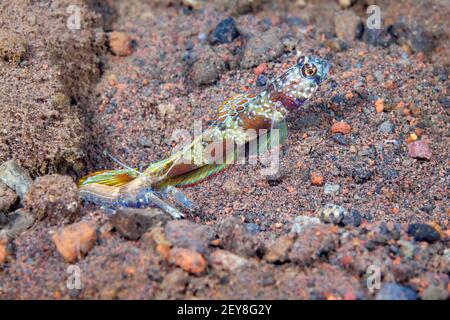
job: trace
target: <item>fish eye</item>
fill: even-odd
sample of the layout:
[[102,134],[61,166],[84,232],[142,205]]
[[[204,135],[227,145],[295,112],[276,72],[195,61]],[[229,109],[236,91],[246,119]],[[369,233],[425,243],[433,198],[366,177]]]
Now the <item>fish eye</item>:
[[305,64],[302,69],[302,74],[306,77],[310,77],[316,75],[317,71],[317,67],[313,65],[309,64]]

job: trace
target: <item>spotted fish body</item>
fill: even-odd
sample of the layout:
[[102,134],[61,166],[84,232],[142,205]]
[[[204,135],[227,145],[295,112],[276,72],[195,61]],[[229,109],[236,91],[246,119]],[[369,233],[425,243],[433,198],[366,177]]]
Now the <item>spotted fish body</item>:
[[[242,147],[256,139],[261,130],[269,131],[275,128],[281,129],[280,143],[283,143],[286,134],[285,119],[288,113],[300,107],[312,96],[326,76],[329,69],[328,62],[313,56],[304,56],[299,58],[296,64],[279,77],[270,82],[266,89],[258,94],[245,94],[237,95],[226,100],[218,107],[215,120],[205,131],[190,144],[166,159],[150,164],[148,168],[141,173],[130,168],[118,170],[107,170],[88,175],[79,181],[79,192],[81,197],[87,201],[110,207],[124,206],[129,207],[139,207],[152,205],[152,201],[160,202],[153,195],[164,196],[165,190],[192,185],[200,182],[213,175],[221,172],[235,160],[236,146]],[[152,197],[147,197],[150,192]]]

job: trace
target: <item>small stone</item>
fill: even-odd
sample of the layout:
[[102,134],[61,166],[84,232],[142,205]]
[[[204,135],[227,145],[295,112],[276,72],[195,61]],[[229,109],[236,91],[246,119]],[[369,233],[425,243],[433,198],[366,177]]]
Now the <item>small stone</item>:
[[241,68],[249,68],[260,65],[262,63],[270,61],[282,55],[284,51],[284,46],[280,36],[279,32],[273,28],[268,31],[261,34],[255,35],[250,38],[245,47],[244,52],[243,58],[241,62]]
[[374,107],[375,105],[375,109],[377,113],[382,113],[384,110],[384,100],[382,99],[377,99],[375,102]]
[[355,12],[351,10],[346,10],[336,14],[334,18],[336,36],[352,44],[356,39],[357,37],[356,32],[357,34],[358,25],[360,24],[361,20],[359,16],[355,14]]
[[207,265],[205,260],[201,254],[195,251],[183,248],[173,248],[170,252],[170,259],[173,263],[181,268],[185,271],[191,274],[198,275],[204,272]]
[[50,225],[55,225],[59,223],[69,223],[74,221],[78,216],[80,206],[77,187],[71,177],[54,174],[49,176],[38,177],[33,184],[24,198],[24,208],[31,212],[38,221],[46,218]]
[[298,234],[296,239],[288,255],[290,261],[302,267],[309,266],[323,255],[325,255],[335,249],[339,242],[337,234],[330,232],[330,228],[323,225],[313,225],[309,228],[304,230],[302,233]]
[[4,184],[4,183],[0,182],[0,212],[5,212],[9,211],[9,210],[16,201],[17,199],[16,193]]
[[288,259],[288,254],[294,242],[294,238],[290,235],[283,235],[277,239],[271,244],[267,246],[266,252],[264,256],[264,260],[273,263],[277,262],[282,263],[286,262]]
[[165,229],[165,235],[168,241],[176,247],[192,249],[205,255],[208,251],[209,242],[215,238],[215,234],[214,230],[210,227],[205,225],[197,224],[193,222],[186,220],[171,220],[166,224]]
[[252,235],[256,235],[257,234],[261,231],[259,225],[258,225],[254,223],[245,223],[245,228],[247,232],[248,233]]
[[345,9],[351,6],[355,3],[356,3],[357,0],[339,0],[339,4],[342,9]]
[[412,236],[416,241],[425,241],[431,243],[437,241],[439,241],[441,237],[440,236],[439,232],[436,230],[431,226],[427,224],[421,223],[413,223],[415,224],[410,224],[408,227],[408,234]]
[[28,50],[28,45],[23,37],[19,36],[19,32],[15,33],[4,31],[6,29],[2,29],[2,32],[0,32],[0,59],[16,64],[18,64],[22,61],[26,54]]
[[15,191],[18,196],[22,199],[27,192],[33,182],[30,177],[27,171],[20,167],[13,159],[4,163],[0,167],[0,182],[2,182],[10,188]]
[[240,256],[226,250],[219,250],[214,251],[211,255],[209,259],[210,264],[213,269],[217,271],[221,271],[234,272],[248,265],[248,260]]
[[264,73],[267,69],[267,64],[265,63],[263,63],[258,66],[254,68],[254,72],[256,76],[259,76]]
[[137,240],[152,226],[162,226],[171,218],[160,209],[156,208],[141,209],[125,208],[121,208],[116,211],[116,213],[110,217],[110,222],[119,233],[128,240]]
[[126,33],[122,32],[114,31],[109,34],[109,46],[113,54],[117,56],[122,56],[122,57],[131,55],[133,51],[132,44],[132,40],[131,36]]
[[222,58],[213,51],[211,47],[205,46],[201,46],[198,50],[197,56],[199,57],[194,63],[192,67],[192,78],[194,82],[198,85],[206,85],[210,84],[215,83],[218,78],[221,71],[225,69],[225,63]]
[[344,135],[340,133],[337,133],[332,135],[332,140],[341,145],[345,145],[344,146],[348,144],[348,142]]
[[385,133],[390,134],[394,133],[394,124],[393,124],[388,120],[385,121],[379,125],[378,130],[381,133]]
[[5,238],[0,237],[0,266],[1,266],[6,262],[7,254],[7,239]]
[[385,283],[375,296],[376,300],[417,300],[417,294],[412,288],[394,283]]
[[231,179],[227,179],[223,184],[222,187],[226,193],[230,194],[231,195],[237,195],[241,193],[242,193],[242,189],[235,181]]
[[223,44],[232,42],[235,39],[239,36],[239,32],[236,27],[235,21],[232,17],[228,17],[217,24],[216,28],[214,30],[211,35],[210,43],[214,45],[215,44]]
[[320,218],[323,222],[328,223],[339,224],[347,213],[345,209],[343,207],[333,204],[327,204],[319,209],[316,213]]
[[357,184],[361,184],[370,180],[372,176],[372,172],[371,171],[367,166],[363,165],[358,165],[351,170],[351,175],[354,180]]
[[363,218],[359,211],[355,210],[356,209],[351,209],[350,212],[346,213],[345,213],[344,217],[341,222],[344,226],[349,225],[351,225],[355,227],[359,227],[361,224]]
[[291,233],[301,233],[312,225],[320,224],[321,222],[319,218],[301,215],[296,217],[295,218],[291,229]]
[[175,105],[174,105],[171,103],[160,103],[162,104],[158,104],[157,108],[159,113],[162,117],[164,117],[171,114],[176,110]]
[[324,194],[336,194],[338,193],[340,189],[340,185],[338,184],[330,184],[326,183],[324,186]]
[[9,214],[8,217],[9,223],[5,229],[3,230],[9,238],[14,238],[29,228],[34,224],[35,220],[34,216],[27,211],[21,208]]
[[337,133],[346,134],[350,133],[351,129],[350,125],[349,125],[343,121],[339,121],[341,122],[336,122],[332,125],[331,130],[332,133]]
[[414,158],[416,158],[426,160],[430,160],[432,155],[431,151],[428,145],[427,141],[423,140],[421,140],[410,143],[407,145],[408,151],[408,156]]
[[312,185],[318,186],[322,186],[324,182],[324,179],[322,175],[318,173],[314,172],[313,171],[310,178]]
[[413,256],[415,249],[415,248],[414,244],[409,241],[402,240],[398,240],[397,243],[399,245],[400,253],[402,256],[408,259],[411,259]]
[[260,75],[257,77],[256,84],[257,86],[262,87],[266,85],[267,83],[267,79],[264,75]]
[[[179,268],[177,268],[167,274],[164,279],[160,287],[164,288],[168,292],[175,292],[173,293],[181,292],[185,291],[186,287],[189,282],[189,274]],[[162,296],[161,298],[167,298],[166,296]]]
[[90,223],[84,221],[68,226],[59,231],[52,236],[52,240],[56,246],[57,250],[67,262],[74,263],[78,258],[86,255],[93,247],[97,238],[96,233],[96,228]]
[[332,50],[336,52],[340,52],[348,50],[349,46],[347,42],[341,39],[334,38],[332,39],[328,39],[324,41],[324,45]]

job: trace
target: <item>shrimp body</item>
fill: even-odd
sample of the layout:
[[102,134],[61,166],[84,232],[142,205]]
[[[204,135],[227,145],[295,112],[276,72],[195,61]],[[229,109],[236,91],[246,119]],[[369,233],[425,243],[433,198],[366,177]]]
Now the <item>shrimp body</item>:
[[191,208],[195,206],[175,187],[184,187],[199,183],[211,176],[221,172],[237,159],[237,150],[260,138],[260,132],[269,133],[275,128],[280,129],[283,134],[279,137],[280,144],[284,141],[286,134],[285,120],[288,113],[302,106],[317,89],[329,70],[329,64],[324,60],[314,57],[303,56],[299,58],[296,64],[279,77],[270,82],[266,89],[258,94],[242,94],[234,96],[224,101],[217,109],[214,121],[203,133],[188,145],[164,159],[151,164],[142,172],[129,168],[117,170],[105,170],[88,175],[79,181],[79,196],[86,201],[112,208],[121,206],[126,207],[144,207],[154,205],[161,207],[177,219],[183,214],[160,199],[172,195],[184,207]]

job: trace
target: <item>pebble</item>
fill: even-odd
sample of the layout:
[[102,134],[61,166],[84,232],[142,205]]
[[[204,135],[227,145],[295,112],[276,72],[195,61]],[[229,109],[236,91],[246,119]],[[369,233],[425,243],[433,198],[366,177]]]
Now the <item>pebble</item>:
[[13,212],[8,215],[8,220],[9,222],[5,229],[1,230],[5,235],[10,238],[14,238],[29,228],[33,225],[35,221],[34,216],[27,211],[21,208]]
[[245,228],[248,233],[252,235],[256,235],[257,234],[261,231],[259,225],[258,225],[254,223],[245,223]]
[[313,171],[310,177],[311,184],[317,186],[322,186],[324,182],[324,179],[322,175],[318,173],[314,172]]
[[193,250],[188,249],[184,248],[173,248],[170,252],[170,259],[174,264],[178,266],[185,271],[191,274],[199,275],[205,271],[207,264],[205,260],[201,254]]
[[198,85],[206,85],[211,84],[216,82],[218,78],[220,73],[225,67],[225,63],[222,58],[214,53],[210,47],[205,46],[200,49],[199,57],[194,63],[192,67],[192,78],[194,82]]
[[351,171],[351,174],[353,179],[357,184],[361,184],[371,179],[372,175],[372,173],[370,169],[366,166],[360,166],[362,165],[354,167]]
[[236,183],[233,179],[228,179],[223,183],[222,187],[225,192],[231,195],[237,195],[241,193],[242,193],[242,188],[238,185],[237,181]]
[[351,6],[355,3],[356,3],[357,0],[339,0],[339,4],[342,9],[345,9]]
[[122,32],[114,31],[109,34],[109,46],[113,54],[117,56],[121,56],[123,57],[131,55],[133,51],[132,44],[132,40],[131,36],[126,33]]
[[346,210],[342,207],[334,204],[328,204],[318,209],[316,213],[320,218],[323,222],[327,223],[338,224],[343,220],[345,215],[347,214]]
[[215,44],[223,44],[232,42],[235,39],[239,36],[239,32],[236,27],[235,20],[231,17],[229,17],[225,19],[218,23],[216,27],[212,33],[210,39],[210,43],[214,45]]
[[290,235],[283,235],[278,238],[269,245],[267,247],[266,252],[264,256],[264,260],[273,263],[285,263],[288,259],[288,254],[294,242],[294,238]]
[[395,128],[393,123],[388,120],[386,120],[378,126],[378,131],[381,133],[385,133],[390,134],[394,133],[394,128]]
[[376,300],[416,300],[417,296],[416,292],[411,288],[406,286],[395,283],[385,283],[375,296]]
[[52,239],[58,251],[68,263],[74,263],[78,258],[86,255],[93,247],[97,238],[95,226],[90,223],[81,221],[83,222],[76,223],[66,227],[52,235]]
[[338,134],[333,134],[332,136],[332,140],[341,145],[347,145],[348,143],[348,142],[344,135],[340,133],[336,133]]
[[311,217],[302,215],[295,217],[291,230],[291,233],[297,233],[297,234],[301,233],[307,228],[312,225],[319,224],[321,223],[320,219],[316,217]]
[[264,87],[267,83],[267,79],[266,76],[262,75],[257,76],[256,85],[260,87]]
[[4,184],[4,183],[0,182],[0,212],[7,212],[17,200],[17,197],[14,191]]
[[331,184],[325,183],[324,188],[324,194],[336,194],[338,193],[340,189],[340,185],[338,184]]
[[7,254],[7,242],[6,238],[4,238],[0,237],[0,266],[4,264],[6,262]]
[[377,113],[382,113],[384,110],[384,100],[382,99],[377,99],[375,102],[374,106]]
[[338,121],[340,122],[336,122],[332,125],[331,130],[332,133],[337,133],[346,134],[350,133],[351,129],[351,126],[347,124],[347,123],[343,121]]
[[243,267],[247,266],[250,263],[247,259],[226,250],[219,249],[214,251],[209,258],[209,262],[211,266],[214,270],[219,271],[235,272]]
[[356,40],[357,36],[356,33],[359,25],[361,21],[360,17],[352,10],[345,10],[336,14],[334,18],[335,30],[337,37],[341,38],[347,42],[352,43]]
[[159,103],[157,107],[159,114],[163,117],[164,117],[173,113],[176,109],[174,104],[170,103]]
[[33,182],[29,175],[27,171],[20,167],[13,159],[4,163],[0,167],[0,182],[2,182],[11,189],[18,195],[21,200],[24,196],[27,192]]
[[243,58],[241,62],[241,67],[245,69],[260,65],[262,63],[270,61],[282,55],[284,51],[284,46],[280,34],[273,28],[268,31],[251,37],[248,41],[244,49]]
[[409,241],[403,240],[398,240],[397,243],[399,246],[400,250],[400,254],[404,257],[408,259],[410,259],[413,257],[415,249],[415,247],[413,243]]
[[186,248],[199,252],[203,254],[206,254],[208,250],[208,246],[210,241],[215,238],[215,234],[214,230],[210,227],[205,225],[197,224],[188,220],[171,220],[166,224],[164,229],[167,240],[175,246],[175,247]]
[[71,177],[55,174],[37,178],[31,186],[28,193],[24,196],[24,208],[31,212],[37,220],[41,220],[45,218],[50,225],[55,225],[59,223],[69,223],[75,221],[79,214],[80,206],[78,193],[78,189]]
[[425,160],[430,160],[432,155],[431,151],[428,144],[425,140],[421,139],[423,140],[416,141],[408,144],[407,146],[408,152],[408,156],[412,158],[415,158]]
[[414,238],[414,240],[419,241],[425,241],[431,243],[435,242],[440,240],[440,235],[438,231],[430,225],[422,223],[413,223],[408,226],[408,234]]
[[151,226],[162,226],[171,218],[160,209],[156,208],[139,209],[127,208],[119,208],[115,214],[111,215],[109,220],[117,232],[125,238],[129,240],[138,240]]
[[351,225],[355,227],[359,227],[361,225],[363,217],[359,211],[355,209],[351,209],[349,213],[345,212],[344,217],[341,222],[344,225]]

